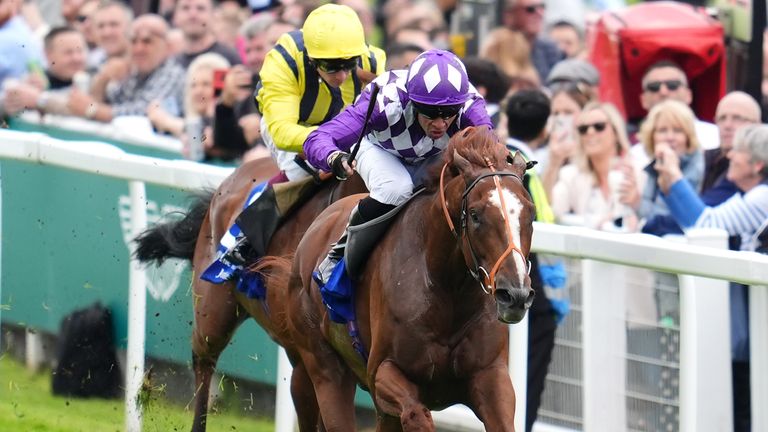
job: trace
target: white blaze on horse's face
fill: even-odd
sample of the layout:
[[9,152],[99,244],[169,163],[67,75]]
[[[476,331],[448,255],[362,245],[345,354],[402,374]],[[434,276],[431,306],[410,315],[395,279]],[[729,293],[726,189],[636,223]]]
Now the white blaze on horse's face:
[[[504,209],[499,194],[499,190],[495,188],[491,189],[489,202],[498,208],[509,227],[515,247],[519,249],[521,246],[521,224],[520,219],[523,213],[524,205],[520,200],[518,196],[509,190],[502,187],[501,191],[506,208],[507,214],[503,215]],[[527,275],[527,265],[523,256],[514,250],[511,255],[515,261],[515,265],[519,280],[520,286],[525,286],[525,279]]]

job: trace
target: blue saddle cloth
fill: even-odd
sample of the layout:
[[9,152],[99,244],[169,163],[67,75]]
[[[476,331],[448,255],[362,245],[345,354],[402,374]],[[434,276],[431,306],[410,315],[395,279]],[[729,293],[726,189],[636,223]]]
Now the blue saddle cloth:
[[353,348],[360,356],[365,364],[368,360],[368,354],[361,337],[357,323],[354,302],[354,288],[351,280],[347,272],[345,257],[334,267],[327,283],[323,285],[319,280],[319,276],[317,272],[313,273],[313,278],[319,286],[322,299],[329,313],[330,319],[336,323],[345,324],[350,338],[350,342]]
[[323,284],[319,282],[319,277],[313,277],[318,284],[320,288],[321,297],[329,312],[329,316],[333,322],[340,323],[354,322],[356,318],[352,283],[347,274],[346,267],[346,260],[342,258],[336,266],[335,266],[327,283]]
[[[244,235],[238,224],[234,223],[220,241],[217,249],[216,258],[203,272],[199,278],[215,284],[220,284],[233,279],[237,282],[236,286],[239,291],[245,293],[248,298],[259,299],[264,299],[266,295],[266,289],[261,276],[257,273],[249,272],[241,266],[232,262],[227,259],[228,254]],[[244,210],[252,203],[269,187],[266,181],[255,186],[251,191],[243,207]]]

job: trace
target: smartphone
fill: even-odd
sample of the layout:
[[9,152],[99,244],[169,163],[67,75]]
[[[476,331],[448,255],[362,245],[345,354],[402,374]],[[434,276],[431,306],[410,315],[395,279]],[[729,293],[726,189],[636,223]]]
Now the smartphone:
[[571,141],[574,139],[573,128],[573,115],[561,115],[553,116],[552,135],[557,136],[563,135],[566,141]]
[[224,82],[229,69],[215,69],[213,72],[213,85],[214,97],[219,97],[221,93],[224,86]]

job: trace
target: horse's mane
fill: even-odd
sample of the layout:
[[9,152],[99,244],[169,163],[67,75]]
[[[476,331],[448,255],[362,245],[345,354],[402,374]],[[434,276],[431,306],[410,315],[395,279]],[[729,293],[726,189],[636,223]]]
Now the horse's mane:
[[[436,189],[439,183],[439,178],[444,163],[452,167],[456,153],[478,168],[487,168],[489,162],[498,170],[503,170],[507,163],[509,152],[490,128],[483,126],[479,127],[469,127],[459,132],[452,137],[443,153],[443,163],[431,167],[429,174],[426,178],[424,183],[427,190],[431,191]],[[450,171],[451,177],[458,174],[453,167]]]

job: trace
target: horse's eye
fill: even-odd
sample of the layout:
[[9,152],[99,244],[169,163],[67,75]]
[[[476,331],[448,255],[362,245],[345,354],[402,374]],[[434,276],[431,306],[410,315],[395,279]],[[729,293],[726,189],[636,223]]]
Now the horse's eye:
[[472,222],[476,224],[479,223],[479,217],[477,211],[474,209],[470,209],[469,213],[471,218]]

